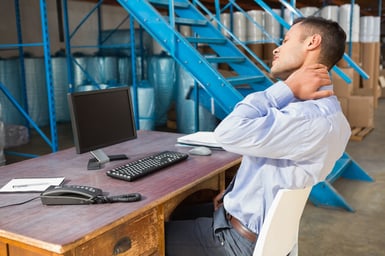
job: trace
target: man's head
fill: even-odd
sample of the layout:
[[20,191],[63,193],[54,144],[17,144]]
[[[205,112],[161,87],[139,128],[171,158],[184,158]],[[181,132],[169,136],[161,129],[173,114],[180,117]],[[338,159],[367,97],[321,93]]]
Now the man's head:
[[291,73],[305,65],[319,63],[328,67],[328,69],[332,68],[343,56],[345,47],[346,35],[342,28],[336,22],[319,17],[312,17],[296,19],[284,39],[282,45],[277,48],[273,51],[274,57],[271,69],[271,74],[277,78],[286,79]]

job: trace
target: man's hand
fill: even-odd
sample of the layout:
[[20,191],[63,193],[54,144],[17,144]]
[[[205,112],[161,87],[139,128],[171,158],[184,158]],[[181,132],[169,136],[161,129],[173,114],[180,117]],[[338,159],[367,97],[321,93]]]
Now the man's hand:
[[213,199],[214,209],[215,210],[217,210],[223,203],[224,190],[222,191]]
[[317,90],[321,87],[327,85],[331,85],[331,81],[330,76],[328,72],[327,67],[321,64],[315,64],[313,65],[305,66],[297,70],[290,75],[285,81],[285,82],[292,91],[295,97],[302,100],[317,99],[333,95],[333,91],[329,90]]

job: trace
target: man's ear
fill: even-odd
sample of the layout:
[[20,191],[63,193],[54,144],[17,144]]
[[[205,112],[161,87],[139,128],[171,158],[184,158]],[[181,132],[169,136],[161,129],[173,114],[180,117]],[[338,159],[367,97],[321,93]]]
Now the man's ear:
[[309,36],[309,41],[307,46],[309,50],[313,50],[317,48],[318,47],[320,47],[322,39],[321,35],[319,34],[315,34],[310,37]]

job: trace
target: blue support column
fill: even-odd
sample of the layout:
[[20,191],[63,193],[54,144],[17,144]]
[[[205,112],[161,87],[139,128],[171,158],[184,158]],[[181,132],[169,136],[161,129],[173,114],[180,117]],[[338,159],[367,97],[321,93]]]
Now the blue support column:
[[43,37],[44,59],[45,60],[46,84],[48,99],[48,106],[50,126],[51,136],[51,141],[49,144],[51,148],[52,152],[56,152],[58,149],[58,140],[56,122],[55,103],[53,85],[52,70],[52,66],[50,48],[50,42],[48,30],[47,12],[46,8],[46,4],[45,0],[40,0],[40,8],[41,18]]

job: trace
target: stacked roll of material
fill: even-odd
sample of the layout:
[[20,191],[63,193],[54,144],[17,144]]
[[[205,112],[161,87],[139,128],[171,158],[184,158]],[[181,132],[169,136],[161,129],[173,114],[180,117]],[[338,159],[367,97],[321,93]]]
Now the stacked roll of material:
[[171,105],[175,98],[174,95],[174,91],[176,78],[175,69],[175,60],[169,56],[165,55],[157,55],[159,56],[154,56],[149,59],[148,80],[154,89],[155,95],[155,125],[160,126],[164,126],[167,122],[167,117],[168,111]]
[[247,41],[259,41],[259,42],[263,40],[263,33],[261,29],[262,28],[264,27],[265,23],[264,12],[260,10],[251,10],[246,13],[250,16],[251,20],[247,20]]
[[380,17],[374,16],[361,16],[360,19],[360,26],[359,41],[362,42],[366,43],[371,42],[379,42],[380,40],[381,31],[380,26],[381,22]]
[[129,56],[122,56],[118,58],[118,83],[124,85],[128,85],[132,84],[132,66],[131,57]]
[[82,56],[80,57],[75,57],[74,70],[74,84],[75,86],[91,84],[117,84],[119,79],[119,70],[118,57],[114,56]]
[[[195,108],[195,102],[188,97],[192,86],[194,86],[194,80],[189,73],[186,72],[183,68],[178,65],[176,69],[177,70],[176,75],[177,79],[176,84],[176,101],[177,123],[177,128],[178,132],[189,134],[197,131],[196,128],[200,131],[213,131],[215,128],[218,122],[215,116],[211,114],[208,110],[201,106],[198,107],[198,113],[196,113]],[[199,124],[196,123],[196,115],[198,115],[198,120]]]
[[137,92],[137,101],[135,104],[135,99],[134,95],[135,95],[133,86],[131,86],[131,95],[133,99],[133,105],[137,104],[138,109],[139,129],[142,130],[153,130],[155,126],[154,114],[155,112],[155,100],[154,87],[147,81],[142,81],[137,84],[136,88]]
[[242,12],[234,12],[233,15],[233,31],[235,36],[241,41],[246,41],[247,39],[247,20],[245,16]]
[[90,77],[88,77],[87,70],[88,59],[93,57],[91,56],[79,56],[81,57],[76,57],[75,56],[73,65],[74,79],[74,86],[76,87],[80,85],[83,85],[88,84],[92,81],[90,81]]
[[94,56],[90,58],[88,58],[87,68],[86,70],[94,80],[97,84],[116,84],[118,79],[118,62],[117,57],[113,56]]
[[[265,15],[265,28],[266,32],[270,35],[273,40],[279,40],[281,36],[281,26],[279,22],[271,15],[267,13]],[[280,16],[281,14],[281,10],[279,9],[273,9],[274,12]],[[269,39],[265,39],[268,41],[269,41]]]
[[[340,6],[339,13],[339,20],[338,22],[345,32],[347,36],[347,42],[359,42],[360,18],[360,7],[358,4],[354,4],[352,8],[352,4],[345,4]],[[352,15],[352,20],[351,18]]]
[[[291,26],[292,25],[294,20],[299,17],[294,13],[289,10],[290,9],[285,8],[283,13],[283,17],[286,22],[287,23]],[[284,34],[286,34],[288,30],[287,28],[284,28]]]
[[[225,28],[229,31],[231,31],[232,28],[231,23],[231,15],[228,13],[222,13],[220,16],[221,22]],[[230,37],[229,33],[224,29],[222,27],[222,32],[226,37]]]
[[373,30],[374,31],[373,33],[374,37],[373,35],[373,41],[376,42],[380,42],[381,38],[381,18],[383,18],[379,16],[375,16],[374,19],[373,25],[374,23]]
[[147,57],[137,56],[136,59],[136,77],[137,81],[146,80],[147,80],[148,60],[148,58]]
[[[4,59],[0,60],[0,80],[5,86],[15,100],[23,107],[22,93],[21,88],[20,63],[18,58],[11,58],[9,59]],[[20,113],[7,97],[6,97],[4,93],[0,92],[1,118],[2,121],[7,124],[21,124],[25,125],[26,121]]]
[[315,16],[319,16],[319,10],[320,12],[319,8],[311,6],[307,6],[309,7],[304,7],[300,8],[300,10],[304,17]]
[[326,19],[332,20],[336,22],[338,22],[339,16],[339,6],[333,5],[328,5],[323,7],[320,12],[321,17],[325,18]]
[[48,98],[46,86],[46,81],[45,77],[46,73],[45,69],[44,58],[25,58],[25,69],[26,89],[28,105],[28,109],[29,115],[34,122],[39,126],[44,126],[49,124],[49,119]]
[[58,122],[63,122],[70,121],[70,117],[68,105],[67,94],[69,91],[69,84],[67,66],[66,57],[51,57],[52,67],[52,79],[54,95],[56,120]]

